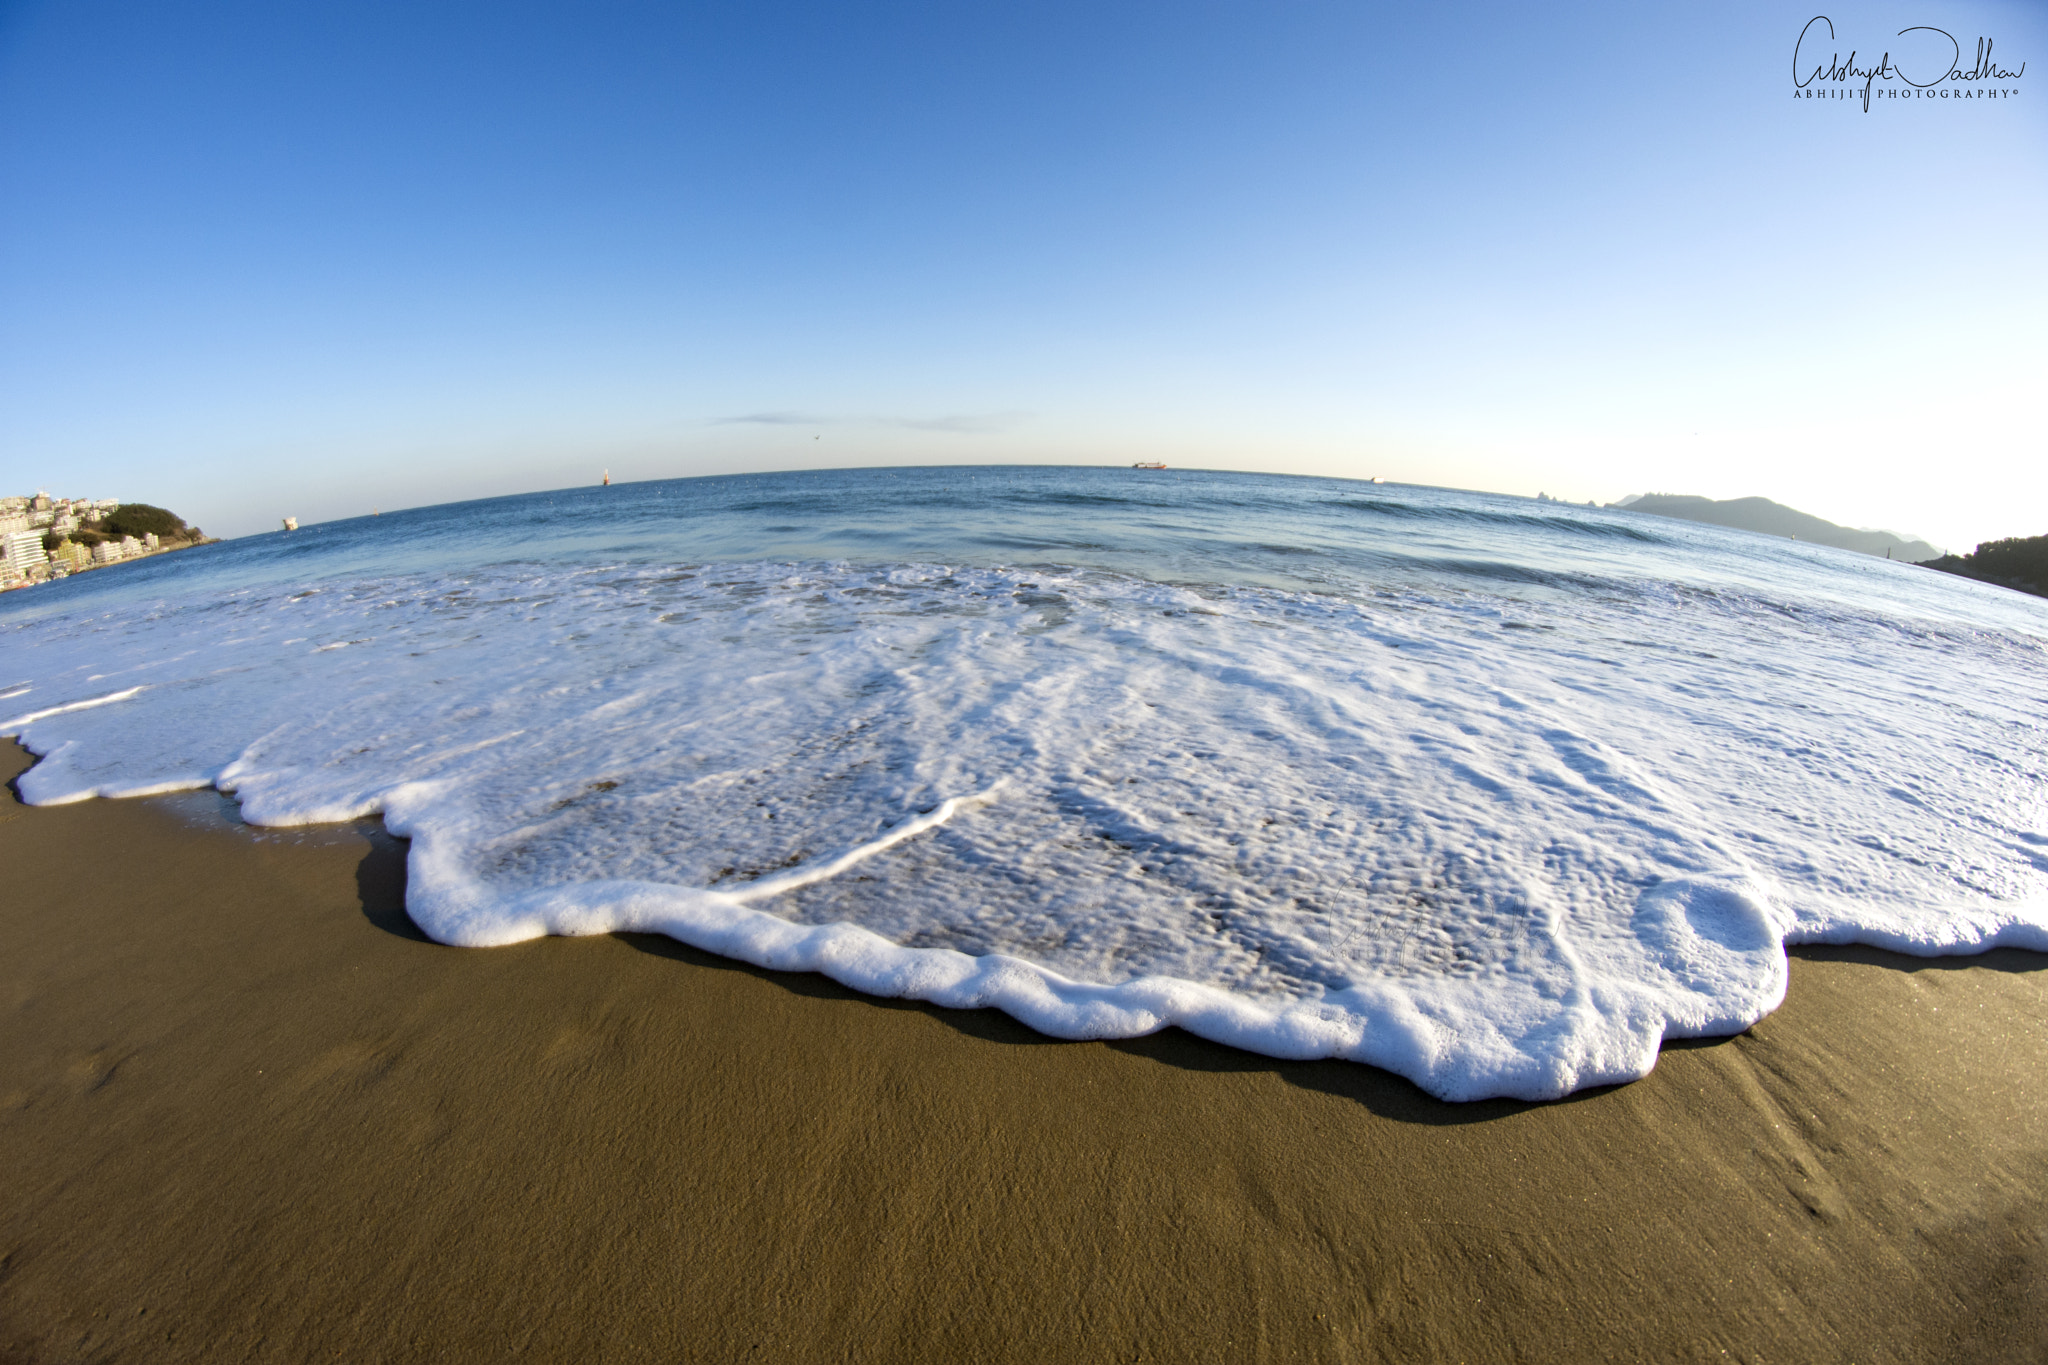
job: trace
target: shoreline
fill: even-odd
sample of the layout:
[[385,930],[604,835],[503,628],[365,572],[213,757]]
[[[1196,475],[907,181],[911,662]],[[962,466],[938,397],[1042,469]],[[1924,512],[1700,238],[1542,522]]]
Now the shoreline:
[[[763,971],[640,934],[454,950],[426,941],[403,914],[403,846],[375,824],[252,830],[213,792],[31,809],[0,797],[0,843],[19,889],[0,918],[11,1045],[0,1068],[0,1361],[555,1358],[741,1359],[1920,1360],[2036,1358],[2048,1345],[2038,1305],[2048,1286],[2048,956],[2010,950],[1923,960],[1867,949],[1794,949],[1787,1003],[1740,1037],[1671,1044],[1645,1080],[1544,1103],[1443,1104],[1390,1074],[1349,1062],[1281,1063],[1170,1031],[1126,1042],[1060,1043],[1000,1015],[864,997],[820,977]],[[10,746],[1,777],[30,762]]]

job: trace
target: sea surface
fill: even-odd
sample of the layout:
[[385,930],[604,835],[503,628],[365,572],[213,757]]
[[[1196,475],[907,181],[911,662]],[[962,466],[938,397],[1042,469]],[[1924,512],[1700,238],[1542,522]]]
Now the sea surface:
[[864,992],[1004,1011],[1059,1038],[1131,1037],[1169,1025],[1277,1058],[1345,1057],[1389,1068],[1442,1098],[1550,1097],[1647,1073],[1662,1039],[1739,1032],[1783,999],[1787,943],[1867,943],[1924,955],[2048,945],[2048,602],[1879,558],[1641,514],[1422,487],[1195,471],[1033,467],[805,472],[586,488],[407,511],[251,537],[110,568],[0,598],[0,728],[42,757],[18,787],[33,804],[217,786],[264,826],[381,817],[410,842],[408,909],[434,939],[479,947],[553,934],[652,931],[762,966],[823,972]]

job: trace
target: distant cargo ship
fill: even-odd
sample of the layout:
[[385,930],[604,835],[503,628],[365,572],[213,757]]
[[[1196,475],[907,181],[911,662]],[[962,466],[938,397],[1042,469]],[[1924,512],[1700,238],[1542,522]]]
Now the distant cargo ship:
[[1162,462],[1138,462],[1133,464],[1133,468],[1149,470],[1163,470],[1167,468],[1166,464]]

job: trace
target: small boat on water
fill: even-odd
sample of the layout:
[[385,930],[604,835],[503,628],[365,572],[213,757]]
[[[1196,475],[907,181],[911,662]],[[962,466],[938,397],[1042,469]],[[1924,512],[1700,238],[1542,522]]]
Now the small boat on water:
[[1147,470],[1163,470],[1168,467],[1164,462],[1138,462],[1134,463],[1133,468]]

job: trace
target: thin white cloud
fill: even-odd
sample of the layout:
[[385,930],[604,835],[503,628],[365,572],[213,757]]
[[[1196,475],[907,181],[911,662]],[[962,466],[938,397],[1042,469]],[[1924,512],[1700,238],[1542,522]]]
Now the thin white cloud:
[[785,411],[773,411],[748,414],[716,419],[712,425],[747,424],[804,426],[832,425],[837,419],[813,414]]
[[883,427],[910,430],[953,433],[993,433],[1012,429],[1028,420],[1032,414],[1017,411],[948,414],[928,417],[891,416],[843,417],[797,411],[764,411],[716,419],[711,425],[748,424],[779,426],[839,427],[854,426]]
[[1030,414],[1021,412],[1001,412],[982,414],[958,414],[927,418],[879,418],[882,424],[916,430],[970,433],[989,433],[1012,429],[1029,419]]

